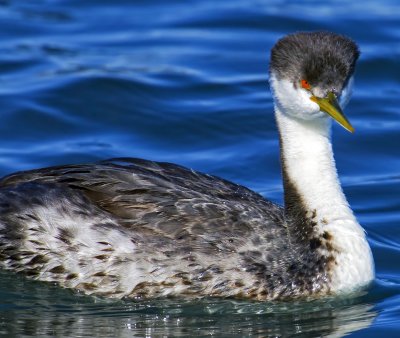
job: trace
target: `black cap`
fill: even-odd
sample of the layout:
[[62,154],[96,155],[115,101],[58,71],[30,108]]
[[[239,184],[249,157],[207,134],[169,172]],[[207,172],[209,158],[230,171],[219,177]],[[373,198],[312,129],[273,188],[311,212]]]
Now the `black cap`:
[[270,72],[276,75],[279,79],[284,78],[293,82],[296,87],[302,80],[306,80],[311,86],[326,90],[333,90],[340,92],[343,88],[348,80],[354,72],[355,64],[359,56],[359,50],[355,42],[345,36],[327,32],[300,32],[285,36],[277,42],[271,51]]

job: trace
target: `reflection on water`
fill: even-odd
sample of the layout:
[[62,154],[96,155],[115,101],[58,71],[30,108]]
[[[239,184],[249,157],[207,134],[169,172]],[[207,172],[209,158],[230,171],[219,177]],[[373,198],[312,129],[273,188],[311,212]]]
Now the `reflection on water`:
[[336,337],[368,327],[376,315],[372,305],[361,296],[340,299],[331,299],[305,302],[273,303],[247,302],[212,299],[198,301],[166,300],[133,302],[129,301],[113,301],[84,296],[40,282],[28,281],[21,276],[16,277],[12,273],[1,272],[0,277],[2,291],[7,284],[8,292],[0,294],[2,301],[0,309],[1,334],[17,336],[23,335],[34,336],[116,336],[120,337],[169,336],[173,337],[186,336],[232,335],[241,336],[281,336],[285,337],[296,335],[307,337],[327,336]]

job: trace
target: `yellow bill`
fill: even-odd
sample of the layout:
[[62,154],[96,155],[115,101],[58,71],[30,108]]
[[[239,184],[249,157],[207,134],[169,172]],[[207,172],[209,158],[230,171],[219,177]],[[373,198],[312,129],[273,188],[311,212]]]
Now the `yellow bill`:
[[309,97],[311,100],[319,105],[321,111],[325,112],[328,114],[336,121],[347,130],[353,133],[354,129],[353,127],[347,119],[341,109],[335,95],[330,91],[325,98],[321,98],[314,96]]

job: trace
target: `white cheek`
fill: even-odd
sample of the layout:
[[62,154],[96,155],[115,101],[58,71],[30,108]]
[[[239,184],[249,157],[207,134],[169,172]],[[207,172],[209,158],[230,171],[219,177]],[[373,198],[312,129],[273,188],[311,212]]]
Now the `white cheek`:
[[273,73],[270,77],[270,82],[273,94],[277,103],[282,107],[284,112],[295,117],[307,120],[313,119],[319,117],[324,116],[324,113],[321,112],[319,106],[314,102],[310,100],[312,94],[306,90],[301,88],[295,88],[292,82],[288,80],[284,79],[279,79],[279,81]]
[[348,103],[350,99],[352,92],[354,82],[354,78],[352,77],[351,77],[348,82],[346,86],[346,87],[343,88],[340,98],[340,105],[342,108],[343,109]]

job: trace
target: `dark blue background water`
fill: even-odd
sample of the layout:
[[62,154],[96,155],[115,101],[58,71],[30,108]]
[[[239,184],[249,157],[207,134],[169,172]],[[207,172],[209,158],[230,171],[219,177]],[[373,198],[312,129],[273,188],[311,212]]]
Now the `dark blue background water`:
[[280,304],[239,302],[225,300],[136,302],[106,300],[89,297],[4,272],[0,272],[0,335],[13,336],[196,336],[312,336],[352,334],[361,337],[400,336],[400,153],[400,108],[400,3],[394,0],[334,1],[233,0],[163,1],[142,0],[84,1],[14,1],[0,0],[0,174],[57,164],[87,162],[109,157],[130,156],[174,162],[229,179],[247,186],[280,203],[282,198],[278,148],[271,95],[268,86],[268,51],[280,36],[298,30],[329,30],[349,35],[359,43],[362,53],[357,72],[355,93],[346,113],[357,130],[354,136],[334,126],[334,144],[339,172],[349,201],[367,232],[376,262],[377,280],[367,294],[356,298]]

